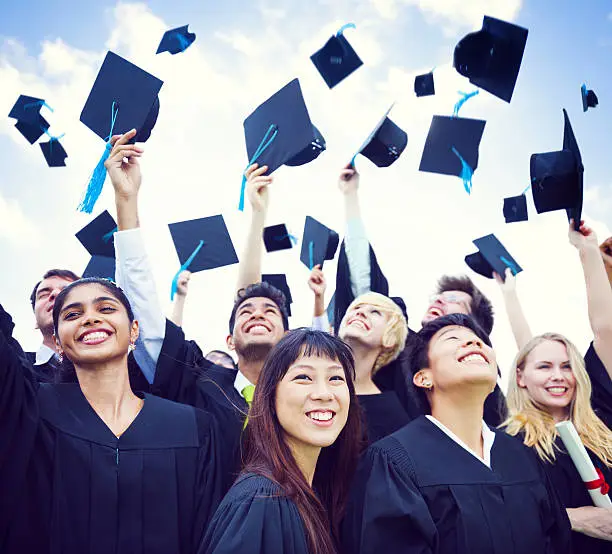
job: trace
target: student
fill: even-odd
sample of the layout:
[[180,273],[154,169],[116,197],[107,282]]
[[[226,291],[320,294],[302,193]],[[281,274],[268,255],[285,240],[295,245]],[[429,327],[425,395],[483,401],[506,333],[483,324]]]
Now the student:
[[535,457],[520,442],[504,433],[492,430],[483,421],[484,401],[496,385],[497,369],[495,357],[487,336],[470,317],[461,313],[436,318],[422,328],[412,354],[413,379],[430,413],[413,421],[395,433],[369,447],[356,473],[343,528],[343,548],[346,553],[387,553],[487,554],[494,552],[507,554],[569,552],[569,522]]
[[200,554],[268,554],[331,554],[336,553],[338,530],[355,465],[359,454],[361,433],[359,407],[355,399],[353,357],[348,347],[340,340],[324,332],[304,329],[289,332],[270,353],[262,370],[249,416],[245,464],[240,476],[222,502],[214,516],[200,549]]
[[58,294],[52,311],[58,353],[76,374],[76,383],[38,384],[22,363],[19,346],[11,335],[14,323],[0,306],[0,491],[0,551],[8,553],[39,552],[83,553],[128,551],[134,553],[194,552],[220,499],[226,463],[219,449],[221,439],[209,414],[145,394],[135,394],[130,387],[127,356],[138,338],[138,327],[125,294],[109,280],[92,278],[73,282]]

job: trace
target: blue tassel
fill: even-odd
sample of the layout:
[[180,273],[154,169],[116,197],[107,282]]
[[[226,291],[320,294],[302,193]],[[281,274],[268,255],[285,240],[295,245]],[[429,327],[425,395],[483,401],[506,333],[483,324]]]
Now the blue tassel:
[[530,188],[531,188],[531,184],[527,186],[521,194],[524,195],[525,195]]
[[312,272],[312,270],[314,266],[314,242],[310,240],[309,245],[309,268]]
[[[245,197],[246,185],[247,179],[245,175],[243,174],[240,192],[239,206],[238,207],[239,211],[244,211]],[[249,166],[251,165],[250,163]]]
[[41,126],[41,130],[49,137],[49,148],[51,153],[52,149],[53,142],[58,141],[65,136],[65,133],[60,134],[62,135],[57,136],[51,135],[48,130],[48,128],[46,129]]
[[46,107],[49,111],[53,113],[55,111],[43,100],[39,100],[39,101],[28,103],[23,106],[23,110],[38,107]]
[[511,269],[513,275],[516,276],[518,272],[516,265],[509,260],[502,256],[501,255],[500,259],[506,266],[507,267]]
[[476,90],[470,93],[466,93],[459,91],[458,90],[458,94],[462,95],[462,98],[455,104],[453,113],[453,117],[458,117],[458,113],[461,108],[465,102],[479,93],[479,90]]
[[118,227],[116,226],[115,228],[107,233],[103,236],[103,242],[108,243],[112,238],[114,233],[118,231]]
[[462,165],[461,177],[466,191],[469,194],[471,194],[472,186],[472,181],[473,171],[472,169],[455,148],[455,146],[451,147],[453,152],[459,159]]
[[275,237],[275,240],[279,241],[279,242],[287,238],[289,238],[292,244],[296,245],[298,241],[297,237],[289,233],[284,235]]
[[344,25],[337,31],[335,36],[337,37],[341,36],[344,32],[346,30],[350,28],[355,29],[356,29],[356,25],[353,23],[348,23]]
[[[259,157],[270,145],[276,137],[278,133],[278,128],[276,124],[271,124],[268,129],[245,170],[257,161]],[[244,211],[245,195],[246,185],[247,181],[246,176],[243,171],[239,203],[238,207],[239,211]],[[272,136],[268,136],[272,133]]]
[[191,44],[186,37],[179,33],[176,33],[175,37],[176,37],[179,43],[179,47],[182,52],[184,52],[190,45]]
[[183,271],[187,270],[203,246],[204,244],[204,240],[200,240],[200,243],[186,261],[180,268],[173,278],[171,288],[171,301],[173,301],[178,287],[178,280],[180,275]]

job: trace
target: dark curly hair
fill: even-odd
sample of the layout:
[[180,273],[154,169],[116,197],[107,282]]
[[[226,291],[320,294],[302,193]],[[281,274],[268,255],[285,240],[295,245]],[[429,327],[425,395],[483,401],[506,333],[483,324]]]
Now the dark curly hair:
[[73,272],[69,270],[61,269],[50,269],[43,275],[43,279],[37,282],[32,291],[30,298],[31,306],[34,311],[35,306],[36,296],[38,288],[43,280],[48,278],[55,277],[59,277],[65,279],[70,280],[74,282],[81,278]]
[[229,333],[233,334],[237,310],[247,299],[258,297],[264,297],[273,301],[279,308],[283,322],[283,326],[285,331],[289,329],[289,318],[286,298],[283,292],[266,282],[260,282],[249,285],[245,288],[239,290],[236,297],[229,321]]

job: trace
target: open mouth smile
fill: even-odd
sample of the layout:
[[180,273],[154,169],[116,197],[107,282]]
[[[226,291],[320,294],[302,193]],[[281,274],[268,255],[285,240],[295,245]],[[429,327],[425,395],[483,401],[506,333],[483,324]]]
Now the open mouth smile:
[[328,427],[332,425],[336,414],[333,410],[314,410],[306,413],[306,415],[311,422],[320,427]]

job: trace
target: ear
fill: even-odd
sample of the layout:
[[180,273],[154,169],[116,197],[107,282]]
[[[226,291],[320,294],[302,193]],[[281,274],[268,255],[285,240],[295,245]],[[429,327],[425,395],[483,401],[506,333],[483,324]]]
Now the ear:
[[431,389],[433,385],[433,381],[431,371],[428,369],[422,369],[416,373],[413,377],[413,383],[417,388]]
[[517,384],[519,388],[526,388],[523,377],[523,372],[520,368],[516,368],[516,378]]
[[55,334],[53,334],[53,338],[55,343],[57,353],[60,354],[64,353],[63,352],[60,342],[58,338]]
[[139,324],[137,320],[134,320],[131,325],[131,330],[130,334],[131,342],[134,343],[136,342],[139,336]]
[[229,334],[231,335],[227,335],[226,340],[226,344],[229,350],[231,351],[235,351],[235,347],[234,342],[233,335]]

